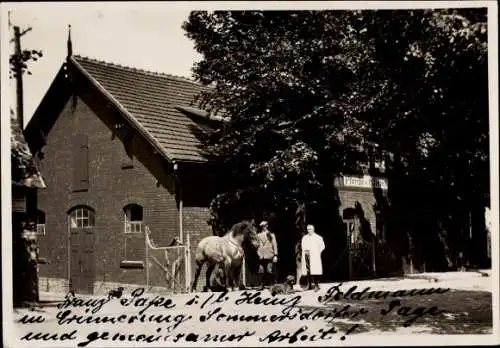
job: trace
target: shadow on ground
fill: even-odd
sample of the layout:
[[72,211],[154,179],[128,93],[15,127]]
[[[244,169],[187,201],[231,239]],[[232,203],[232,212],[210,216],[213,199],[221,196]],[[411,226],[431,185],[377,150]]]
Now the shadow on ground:
[[[402,306],[409,307],[413,309],[420,307],[430,308],[435,306],[444,312],[437,315],[425,315],[417,319],[411,326],[412,331],[433,334],[490,334],[492,330],[492,296],[491,292],[473,291],[465,291],[451,290],[448,294],[431,294],[433,295],[399,298]],[[334,319],[330,324],[341,330],[347,330],[355,324],[359,324],[354,333],[373,331],[395,332],[403,328],[404,322],[413,316],[404,317],[397,314],[398,306],[385,316],[381,314],[381,310],[388,310],[390,301],[398,299],[396,298],[381,300],[373,299],[361,301],[341,300],[326,304],[326,309],[321,307],[324,312],[332,312],[339,311],[348,304],[351,310],[358,310],[364,307],[368,312],[353,318]],[[308,306],[302,308],[307,309],[316,308]]]

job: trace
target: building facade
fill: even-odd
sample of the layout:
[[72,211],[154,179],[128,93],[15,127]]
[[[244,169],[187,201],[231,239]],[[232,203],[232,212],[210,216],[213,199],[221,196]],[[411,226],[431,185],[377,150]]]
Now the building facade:
[[[79,293],[100,294],[119,285],[126,287],[145,286],[149,288],[164,285],[175,277],[176,289],[186,289],[190,270],[189,255],[200,239],[213,233],[207,222],[209,216],[208,207],[215,186],[208,161],[202,150],[197,134],[214,122],[186,109],[203,87],[189,80],[118,66],[77,56],[70,56],[62,67],[27,127],[25,133],[42,171],[47,171],[46,188],[38,197],[38,209],[42,217],[39,238],[41,264],[39,271],[41,291],[65,292],[71,289]],[[173,267],[180,259],[182,267]]]
[[386,236],[386,222],[384,218],[384,207],[387,200],[388,183],[386,179],[381,176],[361,175],[347,175],[334,178],[334,185],[338,193],[338,213],[341,219],[342,227],[343,241],[342,245],[343,249],[337,250],[336,261],[339,267],[347,272],[341,272],[344,279],[357,279],[376,276],[378,272],[382,274],[386,272],[385,261],[382,257],[383,253],[381,249],[385,246]]

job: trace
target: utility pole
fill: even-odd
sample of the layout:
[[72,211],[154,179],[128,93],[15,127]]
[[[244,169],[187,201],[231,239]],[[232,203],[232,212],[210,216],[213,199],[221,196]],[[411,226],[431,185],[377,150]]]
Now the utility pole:
[[21,41],[21,37],[33,29],[30,27],[25,30],[21,32],[19,26],[14,26],[14,36],[15,50],[14,54],[16,59],[15,69],[16,87],[17,111],[17,115],[18,121],[22,130],[24,130],[24,115],[23,92],[23,75]]

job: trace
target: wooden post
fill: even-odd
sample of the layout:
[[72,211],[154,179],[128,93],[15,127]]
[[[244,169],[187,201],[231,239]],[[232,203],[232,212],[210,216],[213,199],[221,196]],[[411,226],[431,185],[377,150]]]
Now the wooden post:
[[[347,244],[348,260],[348,264],[349,280],[352,280],[353,276],[353,269],[352,250],[352,232],[353,234],[357,227],[357,224],[355,224],[355,220],[347,220]],[[353,227],[351,232],[351,223]]]
[[186,291],[188,292],[192,291],[190,290],[191,278],[191,258],[190,237],[190,233],[187,233],[185,237],[186,241],[184,248],[185,248],[185,279]]
[[14,54],[16,58],[15,74],[16,82],[17,113],[17,118],[20,125],[22,132],[24,129],[24,115],[23,92],[23,71],[21,63],[22,63],[21,37],[32,29],[31,27],[21,32],[19,26],[14,26],[14,36],[13,40],[15,44],[15,50]]
[[23,81],[21,61],[22,61],[21,56],[22,56],[21,45],[21,35],[19,26],[14,26],[14,35],[15,51],[14,53],[16,57],[15,75],[16,81],[16,88],[17,110],[17,118],[20,125],[22,131],[24,130],[23,107]]
[[242,270],[242,283],[245,288],[246,288],[246,266],[245,257],[243,257]]
[[377,274],[376,267],[376,239],[373,235],[372,237],[372,261],[373,275],[375,278]]
[[352,264],[352,252],[350,247],[349,246],[347,250],[348,254],[348,258],[349,276],[349,280],[352,280],[353,275]]
[[145,257],[146,275],[146,288],[149,289],[149,257],[148,253],[149,247],[148,238],[148,234],[150,231],[148,226],[145,226]]

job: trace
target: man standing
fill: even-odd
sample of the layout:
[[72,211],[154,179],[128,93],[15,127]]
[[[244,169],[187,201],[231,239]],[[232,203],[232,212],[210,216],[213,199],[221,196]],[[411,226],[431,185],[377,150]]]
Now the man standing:
[[318,278],[322,273],[322,261],[321,254],[325,248],[325,245],[322,237],[315,233],[315,229],[313,225],[307,225],[307,234],[304,235],[301,240],[302,254],[301,262],[302,266],[302,274],[307,274],[308,284],[310,290],[313,289],[312,285],[314,281],[314,289],[319,290]]
[[258,234],[260,245],[257,250],[258,255],[259,259],[259,268],[258,273],[260,286],[262,290],[266,285],[270,285],[271,282],[274,282],[274,267],[277,261],[278,253],[277,244],[276,239],[274,233],[269,231],[267,221],[262,221],[260,224],[261,230]]

